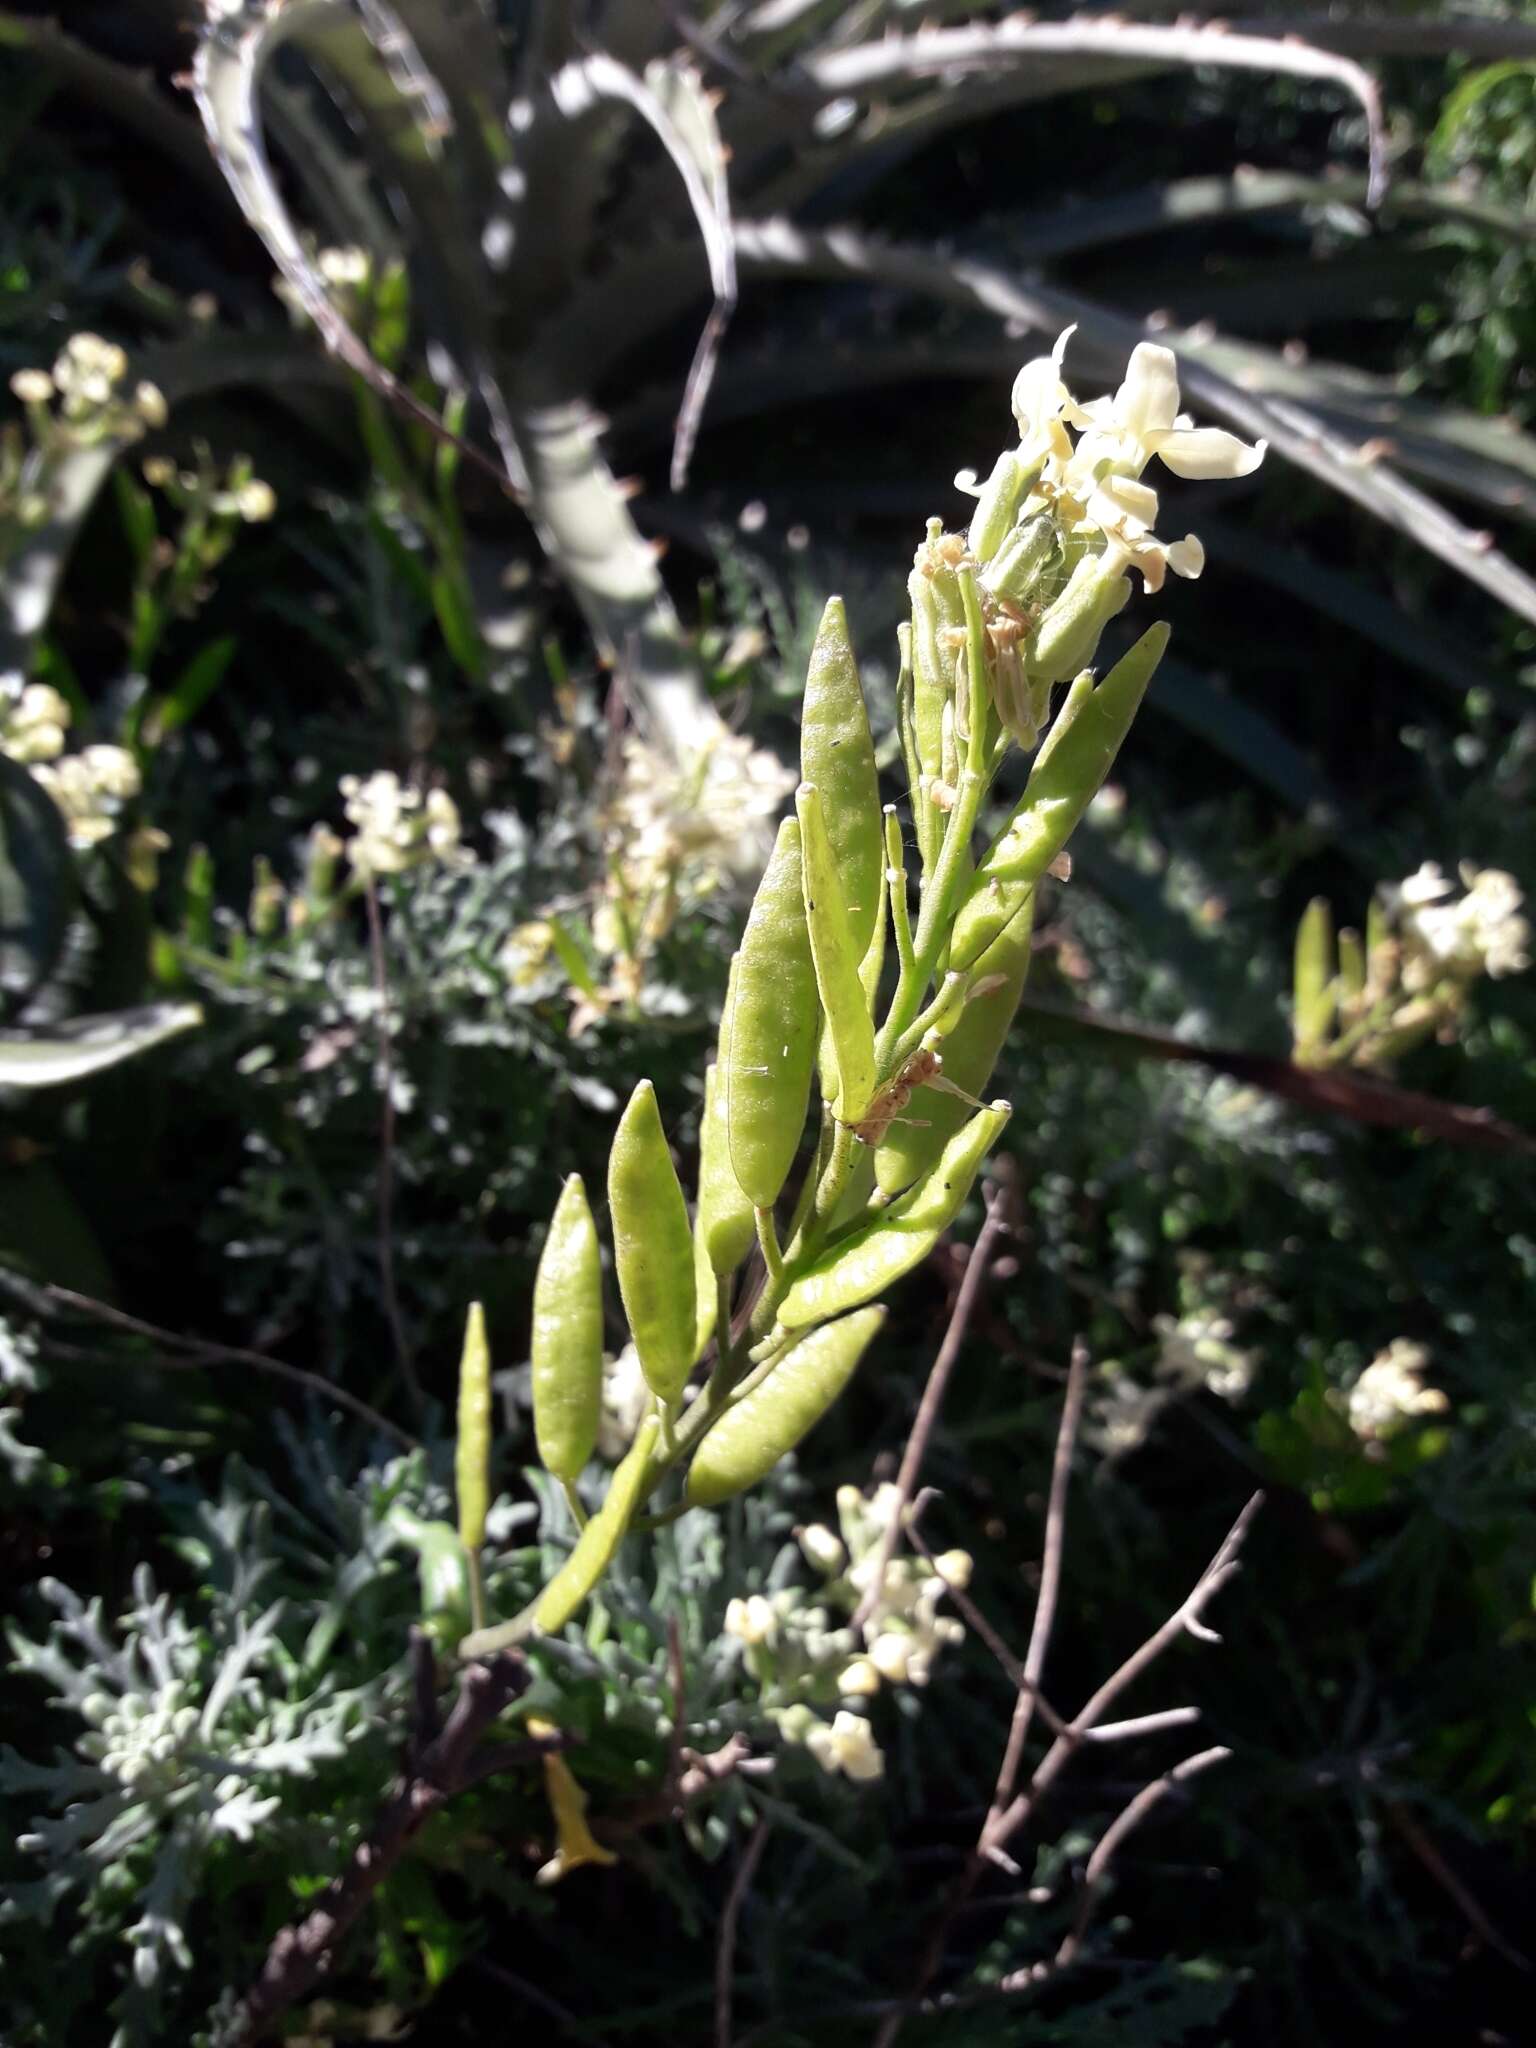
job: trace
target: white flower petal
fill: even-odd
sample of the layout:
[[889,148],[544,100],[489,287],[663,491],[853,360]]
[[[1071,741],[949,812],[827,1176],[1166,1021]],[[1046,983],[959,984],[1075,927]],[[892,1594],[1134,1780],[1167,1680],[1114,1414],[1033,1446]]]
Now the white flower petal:
[[1156,431],[1172,429],[1178,412],[1179,394],[1176,359],[1170,349],[1146,342],[1138,344],[1131,355],[1125,379],[1116,395],[1114,409],[1117,420],[1139,441]]
[[1089,517],[1102,524],[1116,518],[1124,522],[1132,534],[1150,532],[1156,521],[1158,510],[1158,496],[1154,489],[1132,478],[1112,474],[1105,477],[1095,491],[1088,507]]
[[1176,475],[1187,480],[1211,480],[1233,478],[1252,474],[1264,460],[1267,442],[1250,446],[1225,430],[1214,428],[1189,429],[1175,428],[1147,435],[1147,447]]
[[1189,580],[1197,579],[1202,573],[1205,563],[1205,549],[1196,535],[1189,534],[1182,541],[1169,544],[1165,551],[1168,566],[1178,575]]

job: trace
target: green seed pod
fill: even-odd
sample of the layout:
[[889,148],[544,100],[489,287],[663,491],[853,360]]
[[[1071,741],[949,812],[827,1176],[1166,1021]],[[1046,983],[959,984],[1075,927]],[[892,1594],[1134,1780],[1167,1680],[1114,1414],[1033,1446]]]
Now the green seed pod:
[[883,859],[883,833],[874,745],[842,599],[834,596],[826,605],[811,654],[801,714],[801,778],[819,790],[856,955],[862,957],[875,930]]
[[1026,665],[1032,678],[1049,683],[1065,680],[1092,662],[1103,628],[1122,610],[1132,594],[1129,579],[1122,571],[1106,572],[1102,556],[1086,556],[1078,563],[1060,596],[1054,601],[1027,644]]
[[795,1279],[778,1312],[779,1322],[791,1330],[817,1324],[869,1300],[925,1260],[965,1201],[983,1158],[1005,1126],[1012,1108],[1004,1101],[977,1112],[948,1143],[932,1172],[868,1224],[821,1255]]
[[726,1075],[726,1118],[731,1165],[740,1188],[756,1207],[771,1208],[789,1175],[804,1127],[817,1045],[818,997],[802,888],[800,827],[795,819],[785,819],[755,897],[742,942]]
[[483,1309],[478,1301],[469,1307],[460,1366],[455,1461],[455,1472],[460,1538],[465,1550],[478,1550],[483,1543],[488,1506],[491,1427],[490,1359]]
[[538,1454],[546,1470],[561,1481],[576,1479],[591,1457],[597,1439],[603,1368],[603,1313],[599,1240],[581,1177],[573,1174],[563,1187],[540,1258],[534,1284],[531,1345],[533,1410]]
[[714,1334],[718,1318],[719,1293],[716,1274],[710,1261],[696,1218],[693,1239],[696,1317],[692,1360],[696,1365]]
[[617,1275],[632,1338],[646,1382],[660,1400],[676,1402],[691,1370],[696,1326],[696,1295],[693,1241],[683,1194],[668,1150],[651,1081],[638,1083],[614,1136],[608,1168],[608,1190]]
[[1016,450],[1008,450],[999,455],[990,476],[979,497],[968,535],[968,552],[980,563],[989,564],[1007,539],[1020,504],[1043,467],[1043,459],[1027,467],[1021,464]]
[[828,833],[820,791],[802,782],[795,796],[801,833],[803,890],[816,982],[835,1061],[836,1089],[831,1095],[836,1112],[846,1123],[858,1120],[875,1086],[874,1037],[868,1002],[859,974],[862,950],[856,944],[846,914],[835,852]]
[[[983,1095],[1017,1011],[1031,959],[1035,893],[1031,887],[1019,912],[981,956],[968,980],[983,992],[967,1002],[956,1026],[943,1043],[943,1076],[971,1096]],[[926,1088],[913,1097],[912,1115],[925,1121],[893,1122],[875,1153],[876,1182],[887,1198],[894,1198],[927,1172],[967,1119],[968,1106],[957,1097]]]
[[1295,1055],[1300,1061],[1314,1055],[1326,1044],[1336,1013],[1335,952],[1331,908],[1326,899],[1316,898],[1309,905],[1298,927],[1295,949],[1293,1001],[1293,1034]]
[[821,1420],[845,1389],[862,1356],[886,1317],[884,1307],[871,1307],[822,1326],[795,1343],[766,1378],[721,1416],[701,1441],[687,1478],[686,1499],[690,1506],[713,1506],[755,1486]]
[[989,567],[983,580],[991,592],[1017,606],[1029,603],[1034,596],[1041,579],[1057,552],[1057,534],[1054,520],[1042,515],[1025,523],[1008,534]]
[[532,1628],[549,1634],[563,1627],[581,1607],[618,1550],[641,1497],[660,1425],[654,1415],[643,1422],[632,1446],[615,1471],[602,1506],[588,1522],[566,1562],[545,1587],[531,1609]]
[[537,1599],[517,1616],[464,1637],[458,1648],[460,1657],[492,1657],[540,1629],[547,1636],[566,1626],[610,1565],[643,1497],[651,1474],[651,1458],[661,1426],[660,1417],[650,1414],[642,1423],[608,1485],[608,1493],[601,1506],[577,1538],[575,1548]]
[[1139,639],[1096,689],[1078,679],[1038,756],[1015,812],[984,855],[954,924],[950,963],[955,969],[972,966],[1019,912],[1026,897],[1064,846],[1109,772],[1169,639],[1169,626],[1160,621]]
[[757,1241],[754,1208],[743,1192],[731,1167],[723,1075],[728,1069],[732,993],[737,975],[737,962],[733,959],[725,1013],[722,1018],[718,1061],[706,1068],[705,1105],[700,1127],[700,1153],[696,1231],[712,1274],[725,1277],[737,1271]]

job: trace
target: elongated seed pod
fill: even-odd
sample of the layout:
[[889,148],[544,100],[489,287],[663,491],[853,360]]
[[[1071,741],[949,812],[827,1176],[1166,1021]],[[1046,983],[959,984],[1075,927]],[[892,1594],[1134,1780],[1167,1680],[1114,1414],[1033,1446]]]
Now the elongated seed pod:
[[608,1190],[617,1275],[632,1338],[646,1382],[661,1401],[676,1402],[691,1369],[696,1326],[696,1293],[693,1241],[684,1199],[665,1138],[651,1082],[638,1083],[615,1134],[608,1167]]
[[859,1118],[875,1084],[874,1036],[868,1001],[860,976],[861,949],[857,948],[847,919],[834,850],[828,833],[820,791],[804,782],[796,792],[796,807],[801,830],[803,892],[817,988],[836,1064],[835,1109],[844,1122]]
[[1018,913],[1026,897],[1064,845],[1107,776],[1166,647],[1170,628],[1160,621],[1141,637],[1095,689],[1074,683],[1012,816],[985,853],[955,922],[949,963],[956,969],[972,966]]
[[491,1435],[490,1358],[482,1305],[476,1301],[469,1308],[460,1366],[455,1461],[455,1474],[460,1538],[466,1550],[478,1550],[483,1543],[488,1506]]
[[[966,1003],[958,1024],[943,1043],[944,1077],[973,1097],[984,1093],[1017,1010],[1030,963],[1035,891],[1031,888],[1022,908],[977,962],[971,979],[978,988],[998,977],[996,984]],[[930,1169],[967,1118],[968,1106],[954,1096],[924,1088],[914,1095],[911,1111],[913,1121],[892,1123],[875,1154],[875,1178],[886,1198],[895,1198]]]
[[820,1327],[795,1343],[766,1378],[724,1413],[701,1441],[688,1475],[685,1497],[690,1505],[712,1506],[754,1486],[822,1419],[846,1387],[864,1353],[886,1317],[884,1307],[870,1307]]
[[619,1547],[642,1493],[659,1429],[659,1420],[652,1416],[642,1424],[634,1442],[615,1472],[601,1508],[592,1516],[564,1565],[548,1583],[533,1606],[532,1621],[535,1629],[549,1634],[565,1625],[584,1603]]
[[581,1177],[572,1174],[563,1187],[539,1261],[534,1284],[531,1342],[533,1412],[538,1455],[546,1470],[561,1480],[575,1480],[591,1457],[598,1433],[603,1366],[603,1307],[599,1240]]
[[874,745],[842,598],[833,596],[826,605],[811,654],[801,714],[801,780],[818,788],[856,956],[863,957],[876,927],[879,892],[884,863],[882,821]]
[[[725,1074],[728,1069],[731,993],[728,989],[726,1010],[722,1018],[719,1060],[706,1068],[704,1113],[701,1122],[696,1231],[712,1274],[724,1277],[736,1272],[756,1242],[755,1213],[732,1168],[727,1127]],[[733,989],[738,968],[733,960],[730,985]]]
[[459,1656],[466,1660],[493,1655],[538,1631],[553,1633],[573,1618],[593,1590],[618,1549],[633,1518],[650,1475],[650,1466],[660,1427],[659,1418],[651,1416],[644,1420],[625,1458],[615,1470],[601,1508],[590,1519],[566,1561],[532,1603],[513,1619],[466,1635],[459,1643]]
[[1309,904],[1298,928],[1295,950],[1293,996],[1293,1037],[1296,1058],[1304,1060],[1326,1044],[1334,1019],[1337,1002],[1335,948],[1331,908],[1326,899],[1316,898]]
[[995,1102],[974,1115],[951,1140],[928,1176],[858,1231],[824,1253],[796,1276],[778,1312],[779,1322],[791,1330],[819,1323],[872,1299],[926,1258],[965,1201],[983,1158],[1001,1132],[1012,1110],[1007,1102]]
[[1092,662],[1102,630],[1124,607],[1132,594],[1129,578],[1122,572],[1107,572],[1100,557],[1089,556],[1078,562],[1060,596],[1052,604],[1027,644],[1026,665],[1032,678],[1049,683],[1065,680]]
[[997,459],[988,481],[980,493],[968,534],[968,551],[975,560],[984,564],[991,562],[1008,535],[1023,497],[1043,468],[1043,461],[1036,461],[1027,468],[1020,462],[1017,450],[1005,450]]
[[726,1075],[726,1118],[731,1165],[739,1186],[755,1207],[771,1208],[787,1177],[803,1134],[817,1043],[819,1008],[802,885],[800,829],[797,820],[785,819],[756,894],[741,945]]

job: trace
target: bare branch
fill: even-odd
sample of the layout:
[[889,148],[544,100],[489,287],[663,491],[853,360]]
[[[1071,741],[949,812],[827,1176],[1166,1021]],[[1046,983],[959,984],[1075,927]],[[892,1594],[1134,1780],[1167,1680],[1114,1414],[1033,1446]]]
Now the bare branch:
[[1177,1638],[1199,1624],[1200,1612],[1238,1570],[1238,1554],[1248,1529],[1264,1498],[1256,1492],[1245,1506],[1206,1569],[1179,1607],[1104,1681],[1043,1758],[1025,1791],[1012,1799],[1004,1810],[989,1819],[984,1835],[984,1846],[1001,1848],[1036,1807],[1086,1733],[1099,1722],[1108,1706],[1154,1663]]
[[881,1599],[887,1574],[947,1388],[948,1381],[965,1340],[967,1329],[979,1295],[995,1240],[1005,1225],[1004,1198],[999,1190],[988,1197],[986,1215],[959,1288],[949,1323],[932,1367],[912,1427],[895,1484],[898,1498],[885,1528],[870,1581],[849,1624],[857,1634]]
[[1126,1838],[1142,1823],[1155,1807],[1184,1782],[1230,1757],[1230,1749],[1216,1746],[1189,1757],[1137,1792],[1106,1830],[1089,1857],[1073,1925],[1064,1938],[1055,1957],[1055,1967],[1064,1967],[1076,1959],[1096,1908],[1098,1897],[1115,1857]]
[[733,1984],[737,1929],[741,1911],[768,1837],[770,1821],[766,1814],[759,1818],[734,1874],[722,1915],[718,1937],[715,1972],[715,2048],[732,2048],[733,2026]]
[[506,1654],[463,1670],[458,1697],[442,1730],[400,1782],[370,1835],[356,1847],[347,1865],[308,1914],[276,1935],[256,1980],[241,2005],[230,2036],[235,2048],[251,2048],[271,2035],[281,2016],[332,1968],[343,1940],[426,1821],[476,1777],[477,1744],[502,1711],[527,1685],[522,1659]]

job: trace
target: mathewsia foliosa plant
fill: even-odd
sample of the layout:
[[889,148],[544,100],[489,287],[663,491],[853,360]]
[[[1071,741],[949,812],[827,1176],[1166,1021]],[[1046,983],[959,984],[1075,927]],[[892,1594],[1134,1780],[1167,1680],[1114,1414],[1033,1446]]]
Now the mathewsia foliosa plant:
[[[1116,395],[1079,406],[1061,380],[1064,334],[1052,355],[1026,364],[1012,390],[1019,435],[979,485],[969,472],[956,480],[978,500],[966,533],[931,520],[910,572],[911,621],[900,628],[899,733],[909,792],[907,816],[880,802],[874,745],[841,600],[828,601],[810,660],[801,721],[801,782],[763,874],[730,972],[715,1061],[707,1073],[696,1197],[691,1218],[650,1080],[637,1084],[613,1138],[606,1185],[613,1268],[650,1401],[632,1442],[564,1565],[521,1615],[471,1632],[461,1650],[474,1657],[572,1620],[635,1521],[719,1504],[759,1483],[837,1401],[881,1327],[886,1292],[925,1259],[957,1216],[1011,1112],[1007,1101],[982,1099],[1022,994],[1037,890],[1110,770],[1169,639],[1166,624],[1153,624],[1100,680],[1093,667],[1104,628],[1131,602],[1133,572],[1155,594],[1168,571],[1194,578],[1204,565],[1199,541],[1156,538],[1157,494],[1141,477],[1154,457],[1186,479],[1247,474],[1264,451],[1181,419],[1173,354],[1141,344]],[[538,1454],[567,1492],[595,1448],[602,1374],[602,1254],[588,1193],[574,1176],[559,1200],[533,1296],[532,1381]],[[1011,750],[1033,756],[1024,790],[991,842],[977,853],[978,819]],[[484,1442],[483,1352],[473,1343],[464,1391],[466,1426]],[[787,1192],[796,1162],[809,1150],[798,1190]]]

